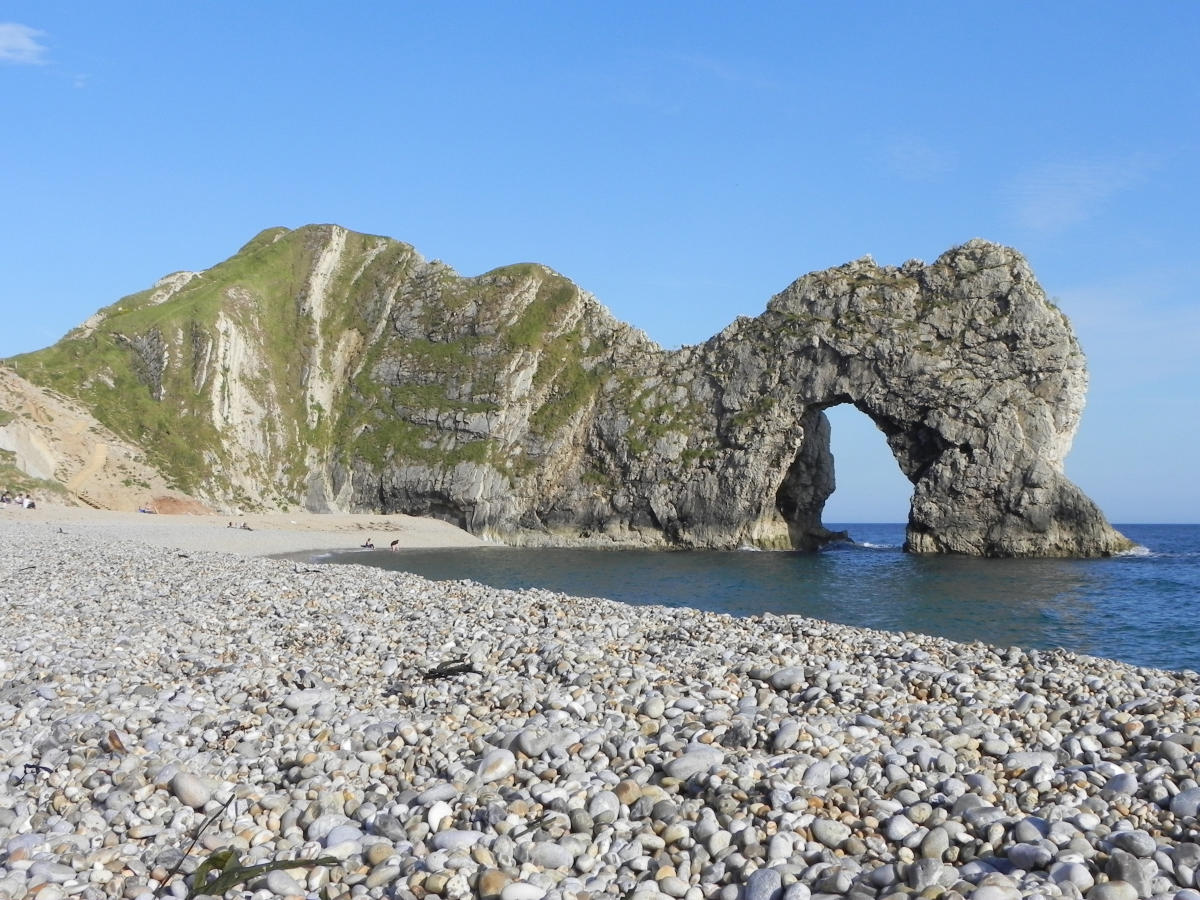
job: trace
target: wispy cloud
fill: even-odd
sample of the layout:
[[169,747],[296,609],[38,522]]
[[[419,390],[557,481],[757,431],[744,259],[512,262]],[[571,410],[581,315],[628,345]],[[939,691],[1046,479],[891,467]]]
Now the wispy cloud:
[[918,182],[930,182],[953,170],[957,164],[957,154],[951,150],[941,149],[922,138],[914,135],[906,135],[892,138],[884,147],[884,161],[890,170],[904,180]]
[[14,23],[0,23],[0,62],[37,65],[46,62],[47,48],[39,40],[45,33],[25,25]]
[[1092,160],[1058,161],[1045,164],[1018,176],[1007,189],[1006,198],[1018,223],[1025,227],[1044,232],[1058,232],[1087,221],[1101,213],[1107,201],[1114,196],[1143,182],[1154,163],[1147,155],[1138,154],[1120,160]]

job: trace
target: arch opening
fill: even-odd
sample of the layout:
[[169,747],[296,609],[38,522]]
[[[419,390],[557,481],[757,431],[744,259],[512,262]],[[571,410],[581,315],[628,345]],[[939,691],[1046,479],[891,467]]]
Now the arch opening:
[[913,484],[902,469],[883,429],[868,415],[847,402],[825,408],[825,414],[830,423],[830,451],[836,466],[836,489],[828,498],[823,513],[824,520],[839,527],[854,523],[890,524],[908,522],[913,493]]
[[908,523],[913,493],[912,474],[903,471],[897,449],[890,443],[900,437],[899,431],[891,435],[869,415],[854,407],[849,397],[841,397],[827,406],[810,408],[801,421],[804,437],[774,496],[776,509],[786,523],[792,548],[812,551],[834,540],[853,538],[852,525]]

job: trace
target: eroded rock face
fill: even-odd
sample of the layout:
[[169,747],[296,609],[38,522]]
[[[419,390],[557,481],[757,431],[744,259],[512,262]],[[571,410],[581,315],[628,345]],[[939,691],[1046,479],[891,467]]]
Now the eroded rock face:
[[[914,552],[989,555],[1103,555],[1129,546],[1061,471],[1087,392],[1084,358],[1064,316],[1048,302],[1021,255],[981,240],[953,249],[933,263],[881,268],[868,259],[802,277],[770,301],[762,316],[740,319],[703,344],[669,352],[611,316],[595,299],[543,265],[513,266],[465,279],[441,263],[424,261],[410,246],[329,226],[264,232],[227,263],[172,285],[172,296],[135,295],[101,313],[54,348],[14,361],[28,377],[80,396],[130,436],[164,404],[178,404],[179,415],[160,443],[179,447],[160,462],[215,503],[432,515],[507,542],[736,548],[742,546],[815,548],[830,538],[820,514],[835,484],[825,408],[850,402],[878,424],[913,490],[907,545]],[[55,355],[111,361],[103,342],[122,348],[128,371],[96,371],[74,386],[51,365]],[[150,396],[131,402],[127,384],[145,384],[149,356],[155,365]],[[262,271],[291,273],[290,280],[257,278]],[[174,322],[165,313],[173,303],[182,311]],[[153,304],[153,329],[140,325]]]
[[[736,322],[703,346],[666,355],[667,382],[678,383],[689,373],[705,373],[691,395],[711,413],[697,462],[655,474],[672,496],[659,505],[679,513],[662,524],[686,542],[728,546],[737,542],[770,543],[776,514],[788,524],[792,546],[807,546],[822,539],[818,516],[832,486],[822,408],[850,402],[872,419],[885,434],[902,473],[915,485],[908,529],[908,549],[923,553],[950,552],[992,556],[1099,555],[1128,547],[1091,502],[1061,472],[1079,418],[1088,384],[1083,356],[1064,315],[1049,304],[1023,258],[1014,251],[977,240],[944,254],[931,266],[878,267],[868,259],[803,277],[771,300],[763,316]],[[716,510],[702,500],[720,496]]]

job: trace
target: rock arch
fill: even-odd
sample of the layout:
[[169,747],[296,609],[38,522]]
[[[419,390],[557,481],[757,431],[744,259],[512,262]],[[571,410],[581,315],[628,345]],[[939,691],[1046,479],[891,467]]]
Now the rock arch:
[[658,475],[674,487],[657,505],[676,514],[655,519],[678,541],[730,546],[741,544],[811,547],[825,539],[819,515],[834,485],[825,407],[850,402],[881,428],[901,471],[914,485],[907,531],[907,549],[920,553],[959,553],[987,556],[1087,556],[1114,553],[1129,546],[1061,469],[1082,411],[1087,384],[1085,360],[1064,314],[1048,302],[1024,259],[1013,250],[977,240],[947,252],[929,267],[914,261],[899,267],[880,267],[868,258],[799,279],[771,300],[761,317],[738,320],[704,345],[669,354],[665,364],[671,384],[705,372],[693,394],[709,404],[715,438],[706,467],[680,465]]

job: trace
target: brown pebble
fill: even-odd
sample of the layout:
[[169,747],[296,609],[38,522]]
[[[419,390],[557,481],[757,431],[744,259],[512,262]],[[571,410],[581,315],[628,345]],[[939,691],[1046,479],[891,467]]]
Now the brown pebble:
[[641,787],[637,782],[630,779],[626,779],[619,782],[613,789],[614,794],[623,805],[630,805],[635,802],[641,797],[643,792]]
[[378,865],[395,855],[395,848],[388,841],[380,841],[370,845],[363,855],[366,862],[372,866]]
[[490,868],[482,871],[479,875],[476,887],[476,891],[480,900],[492,900],[499,897],[504,888],[513,881],[510,875],[500,869]]

